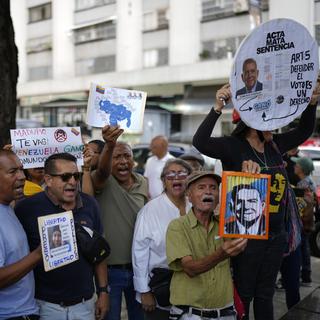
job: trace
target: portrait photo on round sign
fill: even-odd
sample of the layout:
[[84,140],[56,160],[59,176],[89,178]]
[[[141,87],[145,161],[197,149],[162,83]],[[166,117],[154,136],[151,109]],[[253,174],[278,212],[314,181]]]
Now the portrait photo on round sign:
[[236,53],[230,77],[232,101],[241,118],[249,127],[263,131],[274,130],[287,125],[300,115],[310,102],[312,93],[316,83],[318,72],[318,44],[302,24],[290,19],[275,19],[267,22],[254,29],[243,41]]

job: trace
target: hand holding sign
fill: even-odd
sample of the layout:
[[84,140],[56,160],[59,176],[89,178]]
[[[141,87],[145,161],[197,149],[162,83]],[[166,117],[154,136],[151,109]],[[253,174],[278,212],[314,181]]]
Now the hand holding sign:
[[108,125],[102,129],[102,136],[104,140],[108,146],[113,146],[116,144],[117,140],[123,132],[124,131],[122,128],[121,130],[119,126],[112,127]]
[[223,109],[226,103],[229,103],[231,96],[230,84],[225,84],[222,88],[217,91],[216,96],[216,106],[215,110],[220,111]]
[[94,155],[94,151],[88,147],[87,143],[84,147],[83,154],[83,167],[86,168],[90,168],[91,166],[91,162]]

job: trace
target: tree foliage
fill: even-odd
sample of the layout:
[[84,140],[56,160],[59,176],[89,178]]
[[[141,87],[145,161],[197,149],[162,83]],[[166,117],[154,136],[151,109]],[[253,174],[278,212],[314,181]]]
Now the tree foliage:
[[9,142],[10,140],[10,134],[9,130],[15,127],[16,105],[17,105],[16,89],[18,76],[17,48],[14,40],[14,32],[13,25],[10,13],[10,0],[1,0],[0,3],[0,147]]

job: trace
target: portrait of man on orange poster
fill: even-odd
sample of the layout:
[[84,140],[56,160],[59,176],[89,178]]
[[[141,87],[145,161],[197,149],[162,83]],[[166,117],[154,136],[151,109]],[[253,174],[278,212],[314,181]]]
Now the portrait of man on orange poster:
[[250,174],[238,172],[227,172],[223,172],[222,181],[220,216],[220,236],[236,238],[237,237],[261,239],[268,239],[269,208],[270,196],[270,176],[263,174]]

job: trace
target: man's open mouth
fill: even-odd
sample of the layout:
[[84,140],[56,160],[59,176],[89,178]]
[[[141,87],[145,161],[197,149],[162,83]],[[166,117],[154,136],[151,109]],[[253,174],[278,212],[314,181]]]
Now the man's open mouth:
[[119,174],[122,175],[127,175],[129,173],[129,169],[127,168],[119,168],[118,171]]

